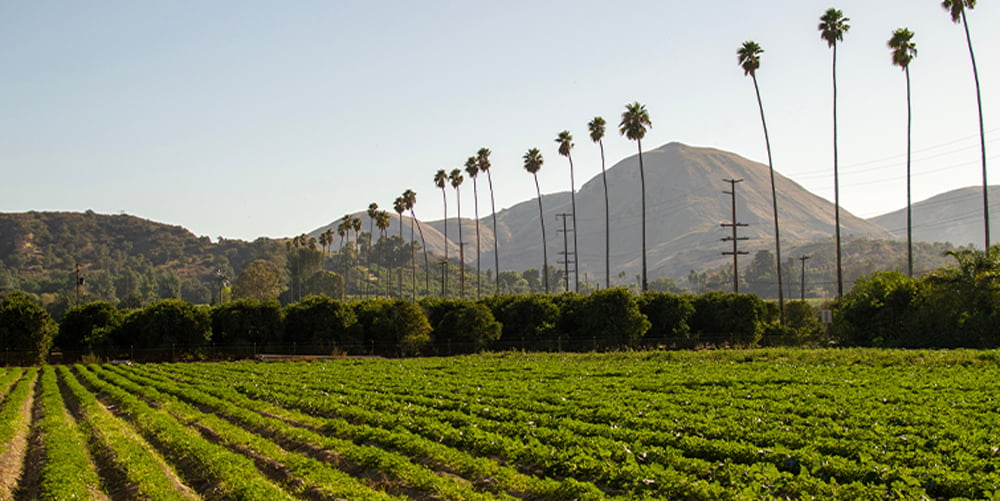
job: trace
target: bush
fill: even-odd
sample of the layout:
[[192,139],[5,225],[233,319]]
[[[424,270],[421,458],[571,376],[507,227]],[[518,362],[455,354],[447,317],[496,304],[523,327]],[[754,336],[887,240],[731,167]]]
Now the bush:
[[785,319],[786,325],[795,331],[795,337],[798,345],[818,342],[824,329],[824,325],[820,322],[819,313],[811,304],[805,301],[791,301],[785,304]]
[[211,311],[212,337],[214,344],[218,346],[233,347],[254,344],[260,349],[265,349],[281,342],[283,331],[283,320],[281,307],[277,300],[273,299],[263,301],[256,299],[247,298],[233,301],[216,306]]
[[353,352],[363,352],[363,346],[359,335],[360,331],[354,311],[345,304],[325,296],[310,296],[297,303],[289,305],[285,310],[285,344],[294,343],[304,350],[317,353],[330,353],[335,347]]
[[60,323],[58,333],[55,342],[63,353],[63,362],[69,362],[76,361],[88,354],[104,354],[111,344],[113,332],[121,325],[124,315],[116,308],[108,302],[99,301],[72,307],[65,315]]
[[554,350],[558,348],[557,344],[556,325],[559,318],[559,309],[549,296],[538,294],[524,295],[506,296],[498,309],[494,311],[494,315],[503,327],[501,339],[506,347],[518,347],[529,350]]
[[165,349],[169,346],[173,354],[175,346],[183,356],[198,354],[211,338],[210,319],[207,309],[196,307],[190,303],[176,299],[166,299],[157,302],[144,309],[132,311],[126,315],[121,325],[113,334],[115,344],[122,347],[131,345],[138,348],[156,348]]
[[560,316],[557,328],[570,339],[565,348],[576,351],[632,347],[637,345],[650,326],[649,322],[639,309],[635,296],[625,288],[614,288],[597,291],[587,296],[571,293],[565,293],[555,297],[560,309]]
[[637,298],[640,311],[645,315],[652,325],[644,338],[647,344],[661,344],[676,347],[683,347],[690,344],[691,336],[689,321],[694,312],[694,308],[688,296],[662,292],[647,292]]
[[11,362],[18,364],[44,364],[53,343],[53,339],[57,331],[57,325],[47,311],[29,295],[20,291],[15,291],[8,294],[0,303],[0,344],[6,350],[24,353]]
[[[433,326],[432,337],[434,347],[438,354],[445,355],[460,353],[469,353],[482,351],[500,338],[502,327],[487,307],[482,304],[466,300],[440,300],[438,301],[421,301],[421,305],[427,304],[431,307],[428,316]],[[440,319],[435,323],[434,318]]]
[[834,319],[833,330],[835,337],[848,345],[886,347],[913,346],[920,343],[915,341],[921,336],[916,334],[920,329],[920,313],[925,304],[926,288],[921,281],[909,277],[897,271],[877,272],[869,276],[859,278],[852,289],[834,305]]
[[759,341],[763,333],[767,312],[765,302],[755,295],[729,293],[715,291],[696,296],[692,300],[695,311],[691,318],[690,325],[693,333],[703,342],[715,344],[729,344],[735,346],[755,346]]
[[352,305],[356,314],[365,344],[371,347],[371,353],[386,356],[413,356],[423,354],[430,344],[432,327],[423,309],[415,303],[400,299],[380,298],[356,302]]

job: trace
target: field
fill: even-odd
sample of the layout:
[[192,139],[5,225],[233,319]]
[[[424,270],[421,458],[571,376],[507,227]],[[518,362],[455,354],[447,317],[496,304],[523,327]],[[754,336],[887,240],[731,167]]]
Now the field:
[[448,358],[73,366],[0,369],[0,499],[562,499],[891,499],[1000,498],[1000,352],[951,351],[779,350],[666,352],[570,355],[509,353]]

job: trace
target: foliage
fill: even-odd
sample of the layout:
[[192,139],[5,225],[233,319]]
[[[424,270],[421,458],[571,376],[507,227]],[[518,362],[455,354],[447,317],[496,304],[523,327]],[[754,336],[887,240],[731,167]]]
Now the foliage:
[[734,346],[754,346],[761,339],[767,313],[765,302],[755,295],[735,294],[715,291],[695,296],[692,300],[695,311],[690,320],[691,330],[701,341],[716,344],[728,343]]
[[123,313],[108,302],[98,301],[71,308],[64,316],[59,325],[58,335],[55,340],[55,344],[63,351],[63,360],[69,362],[74,361],[87,354],[100,353],[111,344],[113,332],[121,325],[124,317]]
[[20,291],[12,291],[0,303],[0,344],[5,350],[27,353],[24,362],[31,364],[44,363],[52,346],[58,327],[47,311],[43,308],[29,295]]
[[157,302],[144,309],[132,311],[126,315],[122,324],[113,336],[116,344],[123,347],[132,345],[142,348],[162,348],[173,347],[184,353],[198,353],[202,347],[206,346],[211,337],[211,325],[208,310],[177,299],[165,299]]
[[263,349],[278,344],[282,340],[283,328],[283,319],[281,305],[274,299],[263,301],[248,298],[234,301],[213,307],[211,311],[212,339],[213,343],[218,346],[237,346],[251,344],[255,344]]
[[433,324],[432,340],[435,348],[439,354],[479,352],[489,347],[491,343],[499,339],[502,331],[502,326],[494,317],[490,310],[482,304],[470,301],[459,300],[442,315],[439,322]]
[[523,349],[552,351],[558,349],[555,325],[559,318],[559,309],[549,296],[540,294],[504,296],[500,298],[491,309],[494,315],[503,326],[501,338],[505,341],[505,347],[517,346]]
[[262,301],[277,299],[285,287],[285,281],[283,273],[273,262],[261,259],[252,262],[242,271],[237,279],[233,288],[233,298],[238,299],[251,299]]
[[319,270],[307,279],[304,284],[304,293],[306,296],[313,295],[323,295],[335,299],[343,299],[345,290],[344,279],[340,274],[326,270]]
[[352,303],[353,308],[358,320],[358,325],[362,329],[364,344],[371,347],[371,354],[394,356],[398,355],[411,356],[424,354],[431,340],[430,335],[432,328],[423,309],[416,303],[400,299],[379,298]]
[[317,353],[327,354],[335,347],[346,349],[359,349],[361,342],[357,326],[357,317],[348,305],[325,296],[310,296],[285,308],[285,343],[295,343],[304,349]]
[[645,336],[645,341],[648,345],[653,343],[679,347],[688,345],[691,335],[689,321],[694,312],[694,308],[689,297],[665,292],[648,292],[638,297],[639,310],[645,315],[650,322],[650,329]]

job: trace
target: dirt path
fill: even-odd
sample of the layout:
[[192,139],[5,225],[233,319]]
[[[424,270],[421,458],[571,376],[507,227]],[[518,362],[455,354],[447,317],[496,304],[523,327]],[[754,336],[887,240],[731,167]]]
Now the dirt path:
[[32,411],[34,403],[34,391],[30,391],[21,409],[22,424],[11,440],[6,451],[0,457],[0,500],[9,500],[14,499],[14,494],[24,473],[30,427],[32,420]]

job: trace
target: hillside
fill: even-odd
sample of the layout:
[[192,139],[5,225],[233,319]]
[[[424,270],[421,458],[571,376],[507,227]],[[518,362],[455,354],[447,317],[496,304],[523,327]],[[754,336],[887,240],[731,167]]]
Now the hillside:
[[[955,245],[974,245],[981,249],[984,235],[982,190],[980,185],[949,191],[913,204],[912,212],[913,236],[914,241],[937,242],[949,242]],[[869,219],[869,221],[885,228],[896,238],[906,241],[906,212],[905,208]],[[1000,233],[1000,185],[989,186],[988,194],[990,205],[991,231],[991,240],[996,240]]]

